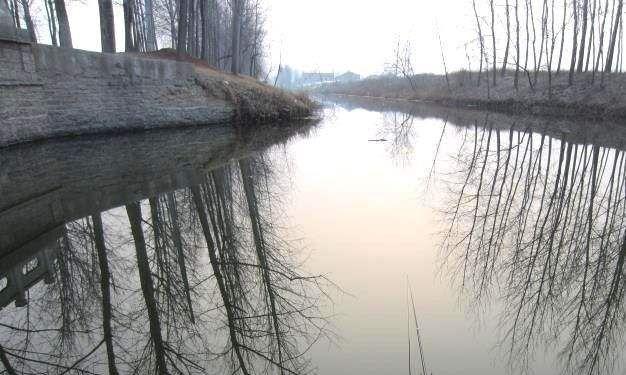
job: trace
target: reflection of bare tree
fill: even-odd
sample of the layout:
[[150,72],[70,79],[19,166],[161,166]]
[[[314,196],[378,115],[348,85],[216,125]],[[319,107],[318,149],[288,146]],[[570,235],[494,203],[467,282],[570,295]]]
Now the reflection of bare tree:
[[550,342],[560,347],[565,368],[572,373],[599,373],[610,368],[614,361],[626,317],[623,300],[624,289],[623,268],[626,245],[624,226],[624,179],[625,169],[623,152],[592,145],[579,145],[528,132],[498,131],[487,125],[474,128],[474,144],[465,146],[458,160],[463,166],[459,185],[454,185],[451,208],[447,212],[450,225],[443,236],[443,251],[458,281],[479,303],[491,297],[501,298],[503,334],[511,360],[517,364],[525,366],[537,344]]
[[104,227],[100,213],[92,215],[92,219],[94,231],[94,244],[97,251],[100,274],[100,280],[102,303],[102,315],[103,339],[106,343],[108,371],[110,375],[117,375],[118,373],[115,357],[115,353],[113,339],[112,320],[111,287],[111,277],[104,234]]
[[0,316],[0,359],[8,373],[97,373],[148,372],[179,374],[200,374],[224,360],[232,373],[301,373],[307,370],[304,355],[308,349],[326,330],[319,308],[326,284],[323,278],[301,274],[296,266],[293,245],[283,240],[274,219],[279,212],[275,193],[271,158],[259,157],[219,168],[195,179],[193,187],[152,197],[144,202],[127,203],[125,213],[119,210],[105,215],[98,214],[66,224],[63,236],[54,244],[62,249],[55,262],[57,283],[33,287],[27,307]]
[[383,114],[383,122],[380,134],[381,138],[388,139],[390,142],[390,152],[393,157],[401,160],[406,159],[413,151],[413,142],[415,138],[413,123],[415,119],[413,115],[409,113],[392,112]]
[[154,351],[156,366],[156,372],[159,374],[167,374],[166,355],[162,334],[160,318],[155,297],[155,292],[150,267],[148,261],[148,257],[145,238],[141,223],[142,219],[141,209],[139,203],[126,204],[126,208],[134,241],[141,288],[147,311],[149,323],[150,336]]

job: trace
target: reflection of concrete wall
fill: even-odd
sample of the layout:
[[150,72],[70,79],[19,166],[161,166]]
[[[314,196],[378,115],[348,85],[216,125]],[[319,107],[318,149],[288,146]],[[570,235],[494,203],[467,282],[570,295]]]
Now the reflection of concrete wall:
[[5,41],[0,39],[0,146],[47,137],[120,130],[154,128],[172,125],[189,125],[219,123],[231,120],[233,113],[232,106],[224,100],[209,96],[195,78],[193,64],[183,62],[143,58],[124,54],[106,54]]
[[101,137],[84,137],[79,139],[50,141],[40,144],[32,144],[10,149],[0,150],[0,245],[0,257],[67,222],[162,193],[190,186],[198,176],[231,160],[247,156],[287,137],[298,129],[286,128],[258,128],[242,134],[237,132],[230,126],[142,132],[132,135]]

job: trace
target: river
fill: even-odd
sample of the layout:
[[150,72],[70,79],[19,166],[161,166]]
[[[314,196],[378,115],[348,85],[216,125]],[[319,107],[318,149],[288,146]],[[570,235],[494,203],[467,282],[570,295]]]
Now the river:
[[320,122],[244,130],[214,127],[63,139],[0,150],[0,353],[16,371],[106,373],[114,366],[121,372],[226,373],[412,374],[597,373],[623,373],[624,298],[626,138],[618,125],[582,123],[436,107],[426,104],[337,97],[321,99],[325,105]]

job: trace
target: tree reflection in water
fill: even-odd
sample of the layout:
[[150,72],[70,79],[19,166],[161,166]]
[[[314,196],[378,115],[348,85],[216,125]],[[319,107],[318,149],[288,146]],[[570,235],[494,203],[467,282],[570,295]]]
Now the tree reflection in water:
[[0,321],[0,359],[9,374],[60,373],[145,373],[174,374],[233,373],[252,374],[263,373],[302,374],[309,370],[306,353],[313,343],[330,333],[321,309],[329,300],[326,291],[331,285],[324,277],[304,274],[300,270],[297,251],[292,243],[284,239],[276,220],[280,218],[280,203],[273,190],[276,184],[271,156],[260,155],[229,163],[204,175],[194,177],[194,183],[188,188],[155,196],[144,201],[126,203],[126,210],[116,209],[106,213],[99,213],[65,224],[60,233],[41,250],[55,255],[53,279],[28,290],[28,304],[23,308],[3,311]]
[[459,170],[456,182],[450,184],[452,200],[445,213],[447,229],[442,237],[442,251],[457,283],[476,305],[482,305],[493,299],[501,306],[502,347],[507,351],[512,365],[526,367],[539,343],[558,347],[566,373],[595,373],[610,372],[622,348],[626,314],[624,307],[624,257],[626,253],[624,188],[625,178],[624,151],[593,145],[578,144],[526,131],[515,130],[515,123],[507,130],[498,130],[488,118],[482,123],[476,122],[458,156]]

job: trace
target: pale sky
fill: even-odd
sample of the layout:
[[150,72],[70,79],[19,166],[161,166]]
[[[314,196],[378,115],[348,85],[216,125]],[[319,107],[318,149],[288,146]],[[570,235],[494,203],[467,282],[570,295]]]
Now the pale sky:
[[449,64],[457,69],[465,65],[464,44],[474,37],[471,2],[464,0],[389,0],[382,1],[363,0],[272,0],[267,3],[269,19],[268,30],[273,62],[277,62],[281,51],[284,64],[292,65],[304,70],[337,71],[351,70],[364,75],[381,72],[385,64],[391,62],[397,37],[410,40],[414,54],[414,69],[419,72],[442,72],[440,48],[435,29],[438,23]]
[[[442,72],[441,53],[435,29],[437,24],[443,40],[449,70],[457,70],[466,66],[464,44],[475,38],[471,2],[467,0],[388,0],[384,1],[362,0],[265,0],[268,38],[268,60],[275,70],[282,54],[282,63],[302,70],[329,71],[340,72],[351,70],[364,76],[382,72],[386,63],[391,62],[396,41],[400,37],[404,40],[411,40],[414,68],[416,72]],[[68,7],[75,48],[98,51],[100,47],[97,0],[69,0]],[[117,5],[115,10],[118,50],[123,48],[123,18],[121,6]],[[43,42],[48,38],[45,23],[42,19],[38,21],[40,38]],[[37,13],[44,14],[41,9]]]

